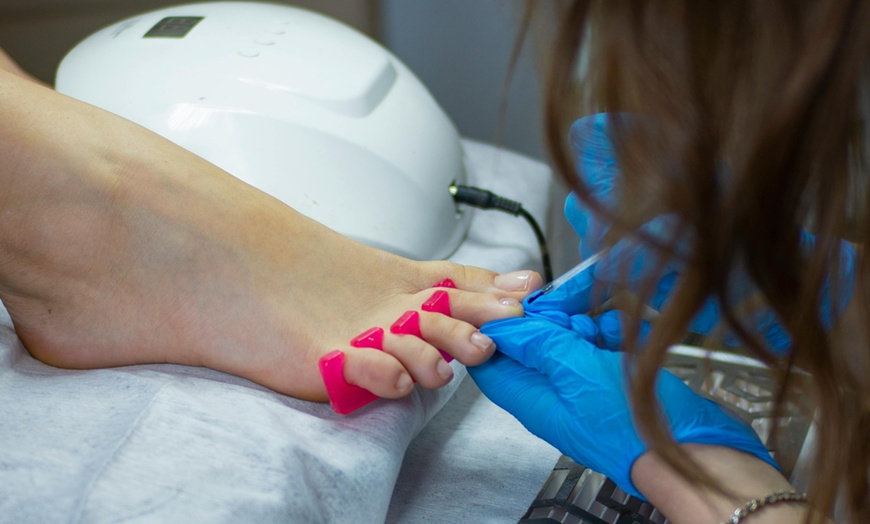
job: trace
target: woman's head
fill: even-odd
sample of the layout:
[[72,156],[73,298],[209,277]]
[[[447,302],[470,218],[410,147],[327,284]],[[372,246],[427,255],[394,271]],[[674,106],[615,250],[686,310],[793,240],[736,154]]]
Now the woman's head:
[[[845,290],[824,288],[837,273],[841,237],[865,246],[870,240],[870,191],[866,126],[870,103],[870,2],[859,0],[724,0],[717,2],[666,0],[654,2],[603,0],[566,3],[547,88],[546,133],[556,168],[579,195],[616,225],[614,236],[635,231],[655,216],[672,215],[690,240],[686,270],[638,360],[633,396],[637,406],[649,408],[655,374],[669,345],[682,342],[700,305],[710,297],[720,301],[727,330],[736,334],[746,348],[773,368],[783,386],[782,401],[795,366],[814,375],[820,457],[814,464],[812,492],[819,505],[831,506],[837,489],[846,495],[859,520],[870,521],[867,478],[870,458],[870,340],[870,262],[858,256],[856,288],[834,331],[828,329],[819,314],[822,298]],[[613,125],[611,131],[620,166],[619,205],[605,209],[589,198],[588,191],[578,179],[565,138],[571,120],[598,111],[622,111],[644,116],[649,125]],[[746,309],[728,291],[739,274],[749,275],[762,304],[776,313],[794,343],[786,357],[773,356],[755,331]],[[655,448],[689,474],[692,467],[674,451],[651,409],[637,409],[638,421]],[[814,249],[802,248],[802,229],[815,234]]]

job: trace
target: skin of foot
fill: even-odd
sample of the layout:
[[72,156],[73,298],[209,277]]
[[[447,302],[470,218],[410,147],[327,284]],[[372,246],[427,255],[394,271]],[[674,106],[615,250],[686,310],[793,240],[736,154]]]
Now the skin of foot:
[[[396,398],[410,393],[413,381],[430,388],[444,385],[452,378],[435,346],[471,366],[492,356],[494,344],[476,329],[487,321],[523,314],[519,301],[542,284],[539,274],[527,270],[504,275],[443,261],[416,262],[356,243],[309,219],[183,149],[130,122],[5,71],[0,71],[0,184],[0,296],[24,345],[36,358],[54,366],[83,369],[161,362],[203,366],[238,375],[287,395],[321,401],[327,398],[316,364],[322,355],[337,348],[346,352],[345,379],[383,397]],[[422,338],[389,334],[388,326],[406,310],[417,309],[433,293],[433,284],[450,277],[458,287],[449,291],[452,316],[421,312]],[[374,325],[387,330],[383,352],[349,347],[351,338]]]

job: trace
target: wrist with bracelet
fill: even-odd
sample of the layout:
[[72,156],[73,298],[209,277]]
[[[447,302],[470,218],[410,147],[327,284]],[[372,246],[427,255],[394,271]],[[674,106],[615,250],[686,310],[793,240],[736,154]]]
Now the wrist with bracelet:
[[736,509],[729,519],[719,524],[739,524],[743,522],[751,515],[766,507],[781,503],[807,503],[807,494],[794,491],[777,491],[759,499],[752,499],[742,506]]

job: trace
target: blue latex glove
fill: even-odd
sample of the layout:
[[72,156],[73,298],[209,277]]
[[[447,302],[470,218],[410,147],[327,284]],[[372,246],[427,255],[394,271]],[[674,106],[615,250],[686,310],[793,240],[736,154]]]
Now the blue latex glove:
[[[602,338],[602,331],[596,322],[584,315],[558,314],[501,320],[485,324],[481,330],[495,341],[498,351],[488,362],[467,370],[486,396],[518,419],[527,429],[579,463],[605,474],[627,493],[643,498],[631,481],[630,473],[633,463],[648,449],[635,429],[628,401],[623,359],[626,354],[601,349],[590,341]],[[751,454],[777,468],[767,450],[750,427],[727,413],[715,403],[697,395],[673,374],[662,371],[655,391],[676,442],[728,446]],[[610,322],[615,318],[610,314],[606,314]]]
[[[649,125],[648,121],[636,116],[620,113],[612,114],[602,113],[579,119],[571,126],[570,141],[575,153],[579,176],[590,189],[592,195],[606,207],[612,206],[617,202],[616,183],[620,174],[616,161],[616,154],[609,136],[611,126],[619,118],[621,125]],[[636,282],[646,278],[657,266],[659,261],[656,252],[634,238],[620,240],[595,267],[595,279],[606,284],[618,281],[623,273],[623,264],[629,263],[627,274],[629,282]],[[610,224],[594,214],[572,193],[565,202],[565,216],[581,238],[580,251],[584,259],[601,249]],[[838,301],[833,300],[830,282],[825,283],[820,314],[823,324],[829,329],[848,303],[853,290],[857,253],[849,243],[842,242],[839,269]],[[792,342],[773,311],[758,311],[751,320],[753,326],[763,337],[770,349],[779,352],[787,350]],[[660,309],[665,306],[682,267],[680,259],[667,262],[650,303],[651,308]],[[587,312],[589,308],[577,307],[565,310],[564,305],[571,302],[566,296],[576,293],[576,288],[586,288],[588,283],[582,281],[579,285],[565,286],[544,299],[533,302],[532,311],[538,311],[555,306],[571,314]],[[711,299],[704,304],[692,323],[691,329],[697,333],[708,334],[719,324],[721,316],[718,303]],[[673,217],[658,217],[643,227],[647,233],[664,241],[675,231]],[[736,277],[732,286],[730,299],[735,303],[754,292],[749,277]],[[801,243],[805,252],[811,252],[816,240],[808,232],[801,232]],[[574,298],[573,304],[587,306],[588,300]],[[733,344],[738,343],[731,336],[724,341]]]

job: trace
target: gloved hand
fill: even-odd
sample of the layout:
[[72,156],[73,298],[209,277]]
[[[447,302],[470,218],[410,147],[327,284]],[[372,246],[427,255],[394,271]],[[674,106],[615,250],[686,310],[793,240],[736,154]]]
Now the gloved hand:
[[[571,127],[570,138],[578,168],[578,174],[598,201],[606,208],[617,203],[616,183],[620,174],[613,145],[609,137],[610,129],[616,119],[621,119],[621,125],[652,125],[647,119],[622,113],[613,114],[601,113],[579,119]],[[608,250],[595,266],[594,278],[605,285],[619,281],[622,275],[627,275],[630,282],[642,281],[660,266],[657,251],[633,237],[622,240]],[[829,329],[848,303],[854,286],[855,265],[857,261],[856,250],[844,240],[841,244],[837,294],[835,301],[830,281],[826,281],[822,294],[821,321]],[[584,259],[599,251],[610,225],[603,217],[596,215],[582,203],[576,195],[570,194],[565,205],[565,216],[581,238],[580,251]],[[755,312],[750,321],[757,332],[761,334],[770,349],[777,352],[786,351],[790,346],[792,341],[771,309]],[[585,281],[578,284],[565,286],[551,294],[534,301],[530,306],[533,312],[557,306],[570,314],[587,312],[588,308],[563,309],[566,304],[589,306],[582,300],[566,299],[579,288],[589,287]],[[649,305],[658,311],[665,306],[682,269],[682,261],[678,259],[666,261]],[[721,315],[718,303],[712,299],[706,301],[692,322],[691,329],[700,334],[709,334],[720,322]],[[662,216],[651,221],[642,228],[648,234],[663,241],[670,240],[669,235],[676,234],[674,217]],[[749,276],[735,276],[729,291],[731,303],[736,303],[755,292]],[[801,243],[804,252],[809,253],[814,249],[814,236],[802,230]],[[725,342],[731,344],[738,343],[733,337],[727,336]]]
[[[578,462],[606,475],[627,493],[643,498],[631,481],[631,466],[648,449],[635,430],[628,399],[624,367],[625,354],[601,349],[591,342],[603,336],[597,322],[584,315],[557,313],[495,321],[484,325],[482,331],[495,341],[498,351],[488,362],[467,369],[485,395],[514,416],[529,430]],[[662,371],[655,391],[676,442],[728,446],[751,454],[777,468],[768,452],[751,428],[727,413],[715,403],[696,394],[673,374]],[[602,316],[612,323],[614,311]]]

